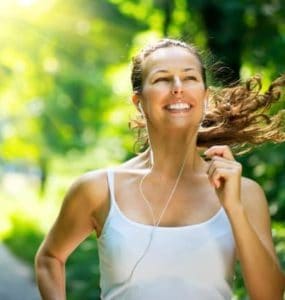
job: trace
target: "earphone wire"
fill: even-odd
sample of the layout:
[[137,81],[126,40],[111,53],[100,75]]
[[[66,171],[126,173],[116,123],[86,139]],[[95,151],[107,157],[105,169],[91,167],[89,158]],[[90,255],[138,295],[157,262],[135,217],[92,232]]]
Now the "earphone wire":
[[[170,193],[166,202],[166,204],[162,210],[156,223],[155,220],[153,210],[149,202],[146,198],[142,188],[142,185],[146,177],[150,174],[153,169],[154,163],[154,159],[153,155],[151,142],[149,138],[150,153],[150,159],[149,157],[150,165],[150,172],[144,174],[139,183],[139,190],[145,203],[146,203],[151,213],[152,218],[153,222],[153,226],[151,230],[150,237],[149,241],[145,249],[142,254],[136,262],[133,267],[128,278],[123,282],[123,285],[120,290],[127,286],[131,281],[133,277],[134,273],[137,268],[139,264],[143,259],[147,253],[151,245],[153,238],[155,230],[159,227],[160,222],[176,190],[181,177],[184,170],[188,155],[189,149],[188,145],[187,148],[186,153],[181,166],[177,177],[174,185]],[[142,108],[139,101],[138,106],[144,118],[146,118],[146,117]],[[148,127],[146,126],[147,133],[148,137],[149,137]]]
[[[133,277],[135,271],[140,263],[147,253],[151,245],[153,238],[155,230],[159,227],[160,222],[173,196],[176,190],[181,177],[185,167],[189,152],[189,145],[187,145],[185,157],[184,158],[174,185],[170,193],[165,206],[162,211],[159,217],[157,222],[155,222],[154,214],[150,204],[146,198],[144,194],[142,189],[142,185],[146,177],[150,174],[152,170],[154,165],[154,161],[151,142],[149,138],[150,154],[150,159],[149,157],[150,164],[150,172],[144,174],[142,178],[139,183],[139,190],[141,194],[143,199],[147,205],[151,212],[152,217],[153,221],[153,226],[150,234],[150,238],[148,243],[144,251],[134,265],[130,274],[127,279],[123,281],[121,286],[114,293],[111,297],[119,295],[130,283]],[[144,118],[146,117],[139,101],[138,106]],[[147,135],[149,136],[148,127],[146,126]]]
[[176,190],[178,184],[182,175],[185,165],[187,158],[188,151],[187,151],[182,164],[179,171],[177,178],[173,187],[170,193],[166,202],[166,204],[162,210],[157,222],[155,222],[154,214],[150,204],[145,195],[142,188],[143,183],[145,179],[150,173],[146,173],[142,178],[140,181],[139,185],[139,189],[143,199],[147,204],[151,212],[153,221],[153,226],[157,226],[159,225],[162,218]]
[[142,186],[143,182],[145,179],[151,172],[153,168],[154,164],[151,147],[150,148],[150,157],[151,165],[150,172],[145,174],[140,181],[139,185],[139,189],[143,199],[147,205],[151,212],[152,217],[153,221],[153,226],[150,234],[150,238],[148,243],[144,251],[135,264],[128,278],[125,282],[125,284],[129,284],[137,267],[141,261],[142,261],[149,249],[154,235],[155,230],[157,229],[164,214],[176,190],[184,169],[186,161],[188,156],[188,152],[189,150],[187,149],[185,156],[179,171],[177,178],[173,187],[166,202],[166,204],[162,210],[157,222],[155,222],[154,214],[150,204],[148,200],[146,198],[144,192],[143,194]]

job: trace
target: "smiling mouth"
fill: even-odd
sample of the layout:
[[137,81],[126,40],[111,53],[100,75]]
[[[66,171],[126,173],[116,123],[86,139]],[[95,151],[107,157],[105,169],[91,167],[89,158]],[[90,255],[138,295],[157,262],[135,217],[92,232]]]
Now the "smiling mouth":
[[180,103],[175,103],[167,105],[164,107],[165,109],[171,112],[188,112],[191,108],[192,106],[190,104],[186,103],[182,102],[184,103],[178,102]]

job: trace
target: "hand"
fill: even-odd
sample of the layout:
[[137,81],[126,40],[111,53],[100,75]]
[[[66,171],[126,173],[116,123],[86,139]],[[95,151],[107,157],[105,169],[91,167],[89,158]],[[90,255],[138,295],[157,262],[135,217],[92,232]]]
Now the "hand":
[[228,146],[213,146],[206,150],[204,154],[212,159],[209,165],[209,168],[207,172],[211,183],[215,188],[218,197],[222,205],[226,208],[230,208],[235,204],[240,203],[241,178],[242,168],[241,164],[236,161],[235,160],[231,151]]

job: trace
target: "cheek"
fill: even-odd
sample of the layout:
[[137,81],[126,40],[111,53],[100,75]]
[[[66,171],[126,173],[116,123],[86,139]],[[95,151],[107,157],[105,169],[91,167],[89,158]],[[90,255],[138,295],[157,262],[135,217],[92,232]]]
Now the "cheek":
[[185,83],[184,88],[186,90],[195,90],[195,92],[201,93],[205,93],[205,88],[203,83],[199,82],[187,82],[189,83]]
[[185,93],[186,98],[188,97],[194,100],[197,106],[197,107],[202,114],[205,109],[206,101],[206,93],[205,89],[200,87],[194,86],[193,86],[189,89],[187,89],[186,95]]
[[145,87],[143,90],[142,94],[145,99],[151,99],[161,97],[162,95],[167,93],[167,89],[161,85],[160,86],[152,87],[151,88]]

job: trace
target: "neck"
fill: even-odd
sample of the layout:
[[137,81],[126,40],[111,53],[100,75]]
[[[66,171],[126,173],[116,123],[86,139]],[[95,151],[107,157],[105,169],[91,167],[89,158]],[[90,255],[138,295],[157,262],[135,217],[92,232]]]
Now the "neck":
[[160,133],[153,132],[149,132],[150,146],[149,156],[151,157],[150,153],[152,153],[153,159],[153,166],[152,168],[153,172],[158,172],[167,178],[176,178],[182,167],[184,168],[184,172],[187,171],[187,174],[196,174],[200,172],[205,169],[205,162],[201,159],[197,149],[196,143],[197,137],[197,132],[193,130],[186,133],[176,131],[174,134],[168,133],[164,135]]

